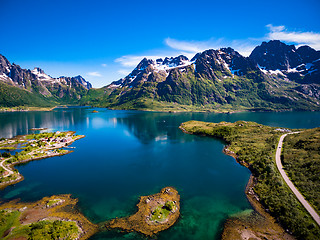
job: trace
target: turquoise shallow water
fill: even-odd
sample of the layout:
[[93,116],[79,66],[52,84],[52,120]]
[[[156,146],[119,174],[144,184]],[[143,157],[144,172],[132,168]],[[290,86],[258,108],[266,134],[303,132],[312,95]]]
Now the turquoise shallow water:
[[[223,142],[215,139],[184,134],[177,128],[181,123],[191,119],[216,122],[224,121],[249,120],[272,126],[295,128],[310,128],[320,126],[320,112],[252,113],[221,114],[203,113],[156,113],[132,111],[112,111],[98,108],[99,113],[92,113],[92,108],[64,108],[49,112],[28,112],[0,113],[0,137],[11,137],[16,135],[30,133],[29,129],[33,127],[46,127],[50,131],[74,130],[87,136],[74,143],[74,152],[68,155],[31,162],[17,167],[24,176],[25,180],[0,192],[0,197],[5,200],[20,198],[24,201],[34,201],[48,195],[70,193],[79,199],[79,208],[92,222],[100,222],[116,217],[126,216],[135,212],[139,195],[147,195],[155,193],[165,186],[174,186],[181,194],[181,217],[177,224],[170,229],[159,234],[157,239],[219,239],[223,223],[228,216],[251,209],[243,191],[250,175],[249,170],[241,166],[232,158],[222,153]],[[143,237],[134,233],[126,234],[113,232],[94,235],[91,239],[139,239]]]

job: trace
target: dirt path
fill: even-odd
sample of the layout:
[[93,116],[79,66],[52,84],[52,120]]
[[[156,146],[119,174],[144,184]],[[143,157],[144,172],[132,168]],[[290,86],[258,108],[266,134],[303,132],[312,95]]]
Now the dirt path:
[[11,158],[7,158],[3,159],[0,163],[0,167],[1,167],[6,171],[9,173],[3,176],[3,177],[7,177],[13,174],[14,172],[10,169],[5,166],[4,167],[4,162],[10,159]]
[[307,202],[303,196],[294,185],[288,177],[283,169],[280,156],[281,156],[281,152],[284,138],[289,134],[295,134],[300,132],[292,132],[294,133],[290,133],[282,135],[280,138],[276,152],[276,164],[279,171],[281,175],[289,187],[298,199],[300,202],[310,214],[317,224],[320,226],[320,218],[319,216],[309,203]]

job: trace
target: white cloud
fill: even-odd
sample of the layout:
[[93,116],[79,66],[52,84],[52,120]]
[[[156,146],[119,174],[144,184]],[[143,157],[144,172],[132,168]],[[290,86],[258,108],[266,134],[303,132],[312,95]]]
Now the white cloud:
[[[165,58],[166,57],[177,56],[181,54],[186,56],[190,59],[197,53],[201,52],[208,49],[219,49],[225,47],[230,47],[234,49],[244,56],[249,56],[253,49],[257,46],[261,44],[261,41],[272,40],[278,40],[286,42],[286,43],[295,44],[299,46],[304,45],[308,45],[316,49],[320,49],[320,33],[308,32],[300,32],[288,31],[284,25],[276,26],[270,24],[266,25],[268,31],[264,37],[258,38],[254,38],[230,40],[222,38],[216,39],[212,38],[207,40],[200,41],[190,40],[190,41],[171,38],[170,37],[163,40],[167,48],[165,48],[158,50],[150,50],[148,55],[126,55],[116,59],[115,62],[120,64],[123,67],[132,70],[132,67],[136,67],[141,60],[145,57],[149,59]],[[123,74],[128,74],[129,70],[122,69],[117,72]]]
[[[119,58],[115,59],[115,62],[118,63],[124,67],[129,68],[136,67],[143,58],[152,59],[154,60],[160,58],[164,59],[166,57],[174,57],[182,54],[186,56],[190,59],[197,53],[201,52],[208,49],[218,49],[224,47],[232,47],[241,54],[245,56],[248,56],[256,45],[256,40],[249,40],[243,41],[241,40],[229,41],[222,39],[212,39],[204,41],[184,41],[171,38],[166,38],[164,41],[166,45],[170,48],[169,50],[157,51],[153,51],[159,53],[155,55],[145,54],[147,55],[126,55]],[[124,69],[119,70],[124,74]],[[126,70],[127,74],[129,72]]]
[[266,25],[267,29],[268,27],[271,32],[277,32],[285,30],[285,26],[281,25],[282,26],[274,26],[271,24]]
[[133,67],[137,65],[143,58],[142,56],[138,56],[126,55],[127,56],[123,56],[119,58],[115,59],[115,62],[119,63],[124,66],[129,67]]
[[194,53],[201,52],[209,47],[210,44],[207,43],[210,41],[182,41],[170,38],[166,38],[165,40],[165,44],[171,48],[174,49],[183,51],[190,52]]
[[87,75],[95,77],[102,77],[102,75],[98,72],[88,72]]
[[166,38],[165,42],[170,48],[187,52],[194,54],[201,52],[208,49],[219,49],[225,47],[230,47],[234,49],[244,56],[248,56],[256,45],[256,40],[251,39],[249,40],[237,40],[229,41],[222,38],[218,39],[212,39],[214,38],[204,41],[182,41],[170,38]]
[[271,24],[269,24],[265,27],[268,27],[270,31],[267,35],[267,39],[272,40],[278,40],[297,44],[298,46],[305,45],[309,45],[309,46],[318,50],[320,49],[320,33],[308,32],[301,32],[289,31],[284,27],[286,26],[274,26]]
[[100,65],[103,67],[107,67],[107,64],[104,63]]
[[125,75],[127,75],[132,71],[125,69],[121,69],[117,71],[119,74],[127,76]]
[[119,58],[115,59],[115,62],[119,63],[123,66],[128,67],[136,67],[140,62],[143,58],[151,59],[155,59],[162,58],[165,56],[145,55],[146,56],[141,55],[137,56],[131,55],[126,55]]

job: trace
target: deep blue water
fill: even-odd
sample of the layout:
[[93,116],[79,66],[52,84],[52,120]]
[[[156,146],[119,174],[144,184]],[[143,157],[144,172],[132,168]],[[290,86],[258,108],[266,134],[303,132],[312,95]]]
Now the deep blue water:
[[[100,113],[92,113],[93,108],[63,108],[48,112],[24,112],[0,113],[0,137],[12,137],[16,135],[31,133],[30,128],[43,127],[51,131],[73,130],[87,136],[71,145],[77,148],[72,153],[64,156],[45,159],[28,163],[17,167],[24,176],[25,180],[0,192],[0,198],[5,200],[20,198],[24,201],[36,201],[47,195],[70,193],[79,200],[79,208],[90,220],[97,223],[116,217],[126,216],[135,212],[139,196],[152,194],[167,186],[174,186],[181,194],[181,217],[176,225],[158,235],[158,239],[219,239],[223,223],[229,216],[252,208],[245,198],[244,189],[250,175],[249,170],[241,166],[232,158],[222,153],[223,142],[215,139],[184,134],[177,128],[182,122],[190,120],[199,120],[215,122],[245,120],[273,126],[292,128],[311,128],[320,126],[320,112],[249,113],[220,114],[208,113],[157,113],[133,111],[113,111],[105,109],[96,109]],[[126,234],[114,232],[95,235],[91,239],[138,239],[143,237],[134,233]]]

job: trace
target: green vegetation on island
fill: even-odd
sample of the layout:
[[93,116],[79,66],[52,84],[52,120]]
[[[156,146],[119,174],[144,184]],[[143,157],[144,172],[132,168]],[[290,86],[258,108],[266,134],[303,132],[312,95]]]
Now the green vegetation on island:
[[[281,135],[290,130],[266,126],[252,122],[239,121],[234,123],[220,122],[222,123],[210,123],[195,121],[191,121],[181,124],[180,128],[184,131],[188,133],[209,136],[223,139],[228,145],[225,149],[226,153],[233,156],[242,164],[249,167],[254,177],[253,184],[253,192],[250,194],[255,194],[257,199],[266,209],[270,213],[277,218],[285,229],[289,229],[292,233],[300,239],[314,240],[320,238],[320,229],[294,195],[285,183],[277,169],[275,161],[275,153],[278,142]],[[303,175],[311,166],[316,165],[315,169],[319,169],[319,161],[315,161],[310,164],[301,164],[295,167],[295,175]],[[298,178],[304,184],[309,181],[308,185],[319,186],[319,177],[309,174],[314,177]],[[310,189],[310,197],[314,197],[314,200],[309,202],[314,203],[319,201],[319,194],[316,194],[318,190]],[[286,158],[286,152],[290,152],[290,148],[284,143],[285,150],[284,159]],[[307,131],[319,132],[319,129],[301,131],[307,137]],[[314,140],[320,142],[320,139],[315,140],[320,134],[313,134]],[[289,140],[298,137],[300,134],[290,136]],[[313,154],[319,157],[319,152],[314,151]],[[291,159],[287,159],[286,161],[292,163]],[[289,168],[288,162],[285,166]]]
[[128,232],[135,231],[143,234],[147,236],[151,236],[172,226],[176,222],[179,217],[180,213],[180,196],[177,191],[171,187],[167,187],[162,189],[159,193],[147,196],[141,196],[138,205],[137,203],[138,210],[136,213],[128,217],[120,218],[113,219],[101,224],[101,230],[117,229],[121,229]]
[[176,210],[176,206],[174,202],[172,201],[168,201],[163,205],[159,204],[161,205],[157,206],[156,208],[152,213],[152,214],[150,218],[151,221],[159,221],[157,222],[165,221],[168,217],[170,213],[175,211]]
[[22,237],[26,239],[62,239],[77,239],[80,233],[79,229],[75,222],[67,221],[55,220],[47,221],[49,220],[44,220],[25,225],[21,225],[19,219],[22,212],[16,211],[12,211],[2,210],[0,213],[0,236],[5,240],[14,239],[18,237]]

